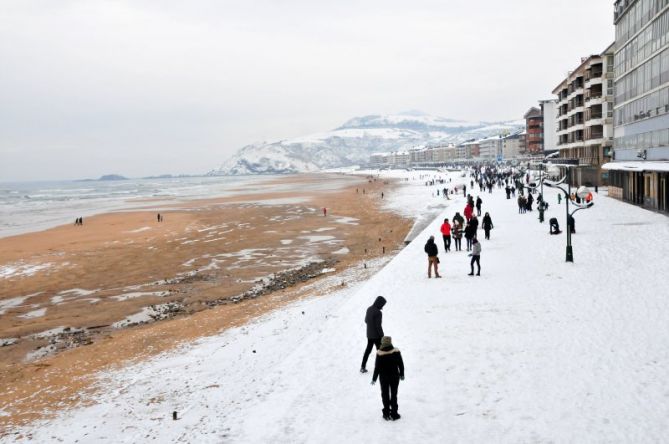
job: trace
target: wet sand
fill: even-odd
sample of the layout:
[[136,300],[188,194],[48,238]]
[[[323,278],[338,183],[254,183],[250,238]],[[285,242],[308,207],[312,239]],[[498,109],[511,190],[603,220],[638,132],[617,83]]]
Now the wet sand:
[[[0,412],[0,429],[30,421],[79,402],[91,389],[97,372],[170,349],[191,340],[237,326],[299,298],[311,296],[347,282],[329,279],[327,284],[314,287],[313,282],[376,257],[400,248],[412,222],[380,209],[380,191],[391,192],[393,185],[351,177],[316,175],[300,175],[278,179],[276,189],[284,189],[286,184],[299,185],[300,191],[240,195],[223,199],[199,200],[160,209],[165,221],[158,224],[155,210],[118,212],[87,218],[82,226],[63,226],[40,232],[0,239],[0,345]],[[327,180],[346,183],[336,191],[309,191]],[[328,216],[323,216],[322,207],[328,207]]]

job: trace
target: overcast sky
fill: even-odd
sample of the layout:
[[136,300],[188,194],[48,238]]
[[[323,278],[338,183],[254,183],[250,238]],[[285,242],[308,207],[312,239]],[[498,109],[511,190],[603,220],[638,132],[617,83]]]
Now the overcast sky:
[[551,90],[585,56],[602,51],[614,38],[612,0],[345,0],[329,1],[307,0],[136,0],[130,1],[0,0],[0,181],[84,178],[110,173],[138,176],[168,173],[202,173],[216,167],[244,144],[282,139],[333,129],[355,115],[394,113],[414,109],[449,118],[487,121],[517,119],[539,99],[551,97]]

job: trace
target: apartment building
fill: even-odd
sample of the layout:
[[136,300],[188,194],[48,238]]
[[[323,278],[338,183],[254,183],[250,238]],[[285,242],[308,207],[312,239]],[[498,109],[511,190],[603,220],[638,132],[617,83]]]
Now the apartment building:
[[582,59],[580,64],[552,91],[557,97],[557,148],[563,161],[579,165],[572,170],[571,180],[573,185],[585,185],[594,186],[607,184],[608,172],[601,167],[611,159],[613,139],[613,97],[614,43],[600,53]]
[[525,113],[524,118],[526,121],[526,146],[527,154],[540,154],[543,150],[543,115],[540,108],[532,107]]
[[525,143],[526,131],[524,130],[515,133],[503,138],[502,147],[502,155],[504,160],[513,159],[519,157],[525,153]]
[[543,100],[539,101],[543,124],[543,142],[542,151],[551,151],[557,149],[557,140],[556,127],[557,123],[556,119],[557,115],[557,101],[553,99],[548,100]]
[[617,0],[614,5],[614,19],[616,39],[615,60],[615,92],[613,161],[603,167],[609,171],[609,195],[658,211],[669,212],[669,191],[667,186],[669,181],[669,0]]
[[502,136],[496,136],[492,137],[489,137],[478,141],[479,151],[479,155],[473,157],[478,157],[482,160],[491,161],[495,161],[502,158],[502,154],[503,140]]

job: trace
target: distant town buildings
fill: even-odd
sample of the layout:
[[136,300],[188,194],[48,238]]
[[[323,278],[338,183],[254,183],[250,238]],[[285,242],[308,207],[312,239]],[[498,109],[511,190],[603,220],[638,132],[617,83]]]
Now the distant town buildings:
[[613,141],[613,78],[614,60],[612,44],[600,54],[583,58],[580,64],[552,91],[557,97],[557,147],[560,152],[560,159],[578,166],[572,169],[571,179],[572,184],[598,186],[607,184],[607,172],[602,173],[602,165],[610,160]]
[[669,210],[669,71],[669,0],[617,0],[614,5],[614,19],[616,40],[615,49],[615,79],[613,162],[605,164],[603,168],[609,171],[609,195],[652,209],[665,212]]

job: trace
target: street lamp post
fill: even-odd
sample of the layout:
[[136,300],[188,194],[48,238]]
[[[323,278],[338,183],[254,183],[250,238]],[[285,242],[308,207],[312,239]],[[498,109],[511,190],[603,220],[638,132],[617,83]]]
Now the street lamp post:
[[[578,197],[586,200],[585,204],[579,203],[573,203],[571,204],[577,208],[570,213],[569,206],[571,195],[571,170],[569,166],[566,167],[566,175],[560,181],[553,183],[546,181],[546,186],[556,188],[565,194],[566,222],[567,231],[566,235],[567,239],[566,254],[566,262],[574,262],[573,257],[573,250],[571,240],[573,214],[580,210],[592,207],[595,203],[585,198],[591,195],[590,191],[584,186],[578,188],[577,193]],[[561,186],[566,180],[567,186],[567,190]]]

